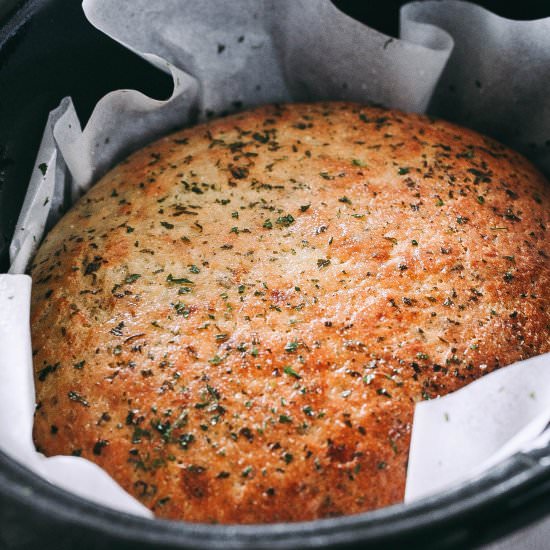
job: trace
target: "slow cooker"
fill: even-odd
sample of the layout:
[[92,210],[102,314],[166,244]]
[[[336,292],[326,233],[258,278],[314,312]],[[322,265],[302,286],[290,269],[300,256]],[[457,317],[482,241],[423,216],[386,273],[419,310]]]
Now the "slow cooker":
[[[515,455],[484,475],[454,489],[405,506],[401,504],[359,515],[300,523],[250,526],[208,525],[138,518],[91,503],[52,485],[0,452],[0,549],[153,549],[195,549],[402,548],[469,548],[497,540],[550,515],[550,446]],[[68,0],[2,0],[0,8],[0,274],[8,268],[8,247],[23,199],[48,112],[57,106],[62,97],[72,96],[81,120],[85,122],[97,100],[112,89],[133,88],[159,99],[168,97],[171,91],[171,79],[93,28],[85,19],[79,2]],[[401,0],[378,3],[343,0],[336,2],[340,9],[385,33],[395,36]],[[497,1],[477,2],[500,15],[518,19],[531,19],[550,16],[550,5],[533,1],[510,6]],[[96,72],[98,58],[108,60],[107,71]]]

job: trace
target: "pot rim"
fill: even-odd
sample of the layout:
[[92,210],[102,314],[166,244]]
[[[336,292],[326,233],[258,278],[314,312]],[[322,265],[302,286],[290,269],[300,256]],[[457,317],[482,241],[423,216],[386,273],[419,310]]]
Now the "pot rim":
[[90,501],[51,484],[0,450],[0,491],[36,510],[56,517],[74,525],[90,529],[119,541],[137,541],[155,543],[156,547],[200,549],[313,548],[352,544],[372,545],[387,539],[409,539],[442,530],[437,546],[455,545],[457,533],[452,530],[453,524],[462,528],[477,520],[487,524],[488,515],[497,514],[502,527],[506,524],[506,517],[515,516],[519,510],[525,511],[525,505],[541,497],[549,506],[533,506],[527,523],[543,516],[550,508],[550,444],[545,447],[517,454],[477,477],[467,482],[409,504],[398,504],[377,510],[349,516],[292,523],[241,525],[203,524],[172,520],[143,518],[118,511]]

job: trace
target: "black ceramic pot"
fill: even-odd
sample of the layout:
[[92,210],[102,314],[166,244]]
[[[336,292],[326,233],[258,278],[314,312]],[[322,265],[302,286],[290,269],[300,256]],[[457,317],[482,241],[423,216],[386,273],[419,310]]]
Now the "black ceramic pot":
[[[0,549],[64,550],[69,549],[199,549],[398,548],[470,548],[501,537],[550,513],[550,451],[550,447],[514,457],[493,470],[487,475],[455,490],[407,506],[399,505],[360,515],[304,523],[261,526],[215,526],[142,519],[116,512],[81,499],[51,485],[0,452]],[[171,82],[169,78],[97,31],[85,21],[78,0],[0,0],[0,181],[0,274],[8,267],[7,246],[12,235],[48,112],[66,95],[72,96],[83,124],[100,96],[119,88],[134,88],[159,99],[170,96]],[[396,34],[399,1],[369,2],[342,0],[336,4],[351,15],[389,34]],[[496,1],[477,2],[506,17],[526,19],[550,16],[550,4],[538,1],[509,4]],[[107,69],[97,73],[98,59],[107,60]]]

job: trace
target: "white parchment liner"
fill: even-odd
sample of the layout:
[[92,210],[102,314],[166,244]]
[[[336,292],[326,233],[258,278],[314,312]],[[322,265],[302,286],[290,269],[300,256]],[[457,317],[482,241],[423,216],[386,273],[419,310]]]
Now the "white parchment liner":
[[[84,0],[83,9],[93,25],[173,77],[175,90],[167,101],[157,101],[131,90],[114,91],[100,100],[83,130],[69,97],[51,112],[10,250],[10,274],[0,276],[0,449],[53,483],[112,508],[150,517],[150,512],[121,489],[105,472],[86,460],[73,457],[46,458],[35,452],[31,437],[34,405],[29,317],[30,278],[23,274],[43,235],[61,215],[102,174],[125,155],[175,127],[190,124],[211,115],[268,102],[328,99],[346,99],[419,112],[429,112],[487,133],[530,155],[544,172],[550,173],[550,19],[528,22],[508,21],[471,4],[454,1],[411,3],[401,10],[400,40],[390,38],[347,17],[326,0]],[[545,355],[496,372],[445,398],[423,403],[416,406],[406,498],[412,500],[465,480],[519,450],[548,444],[550,415],[550,355]]]

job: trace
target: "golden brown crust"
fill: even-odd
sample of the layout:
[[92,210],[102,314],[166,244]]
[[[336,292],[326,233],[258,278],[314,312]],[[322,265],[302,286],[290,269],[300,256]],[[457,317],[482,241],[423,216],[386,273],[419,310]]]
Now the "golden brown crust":
[[36,444],[47,454],[72,453],[94,460],[159,516],[209,522],[264,522],[300,520],[359,512],[402,500],[414,402],[447,393],[498,367],[550,350],[548,303],[550,280],[546,230],[550,208],[549,190],[542,176],[520,155],[471,131],[425,117],[342,102],[263,107],[173,134],[132,155],[95,185],[47,236],[33,264],[32,324],[38,406],[35,425]]

